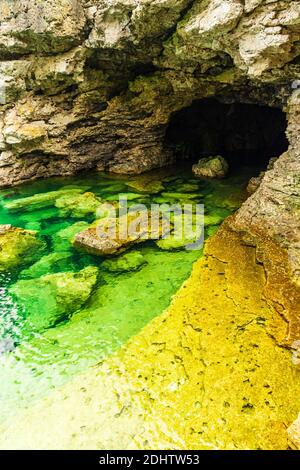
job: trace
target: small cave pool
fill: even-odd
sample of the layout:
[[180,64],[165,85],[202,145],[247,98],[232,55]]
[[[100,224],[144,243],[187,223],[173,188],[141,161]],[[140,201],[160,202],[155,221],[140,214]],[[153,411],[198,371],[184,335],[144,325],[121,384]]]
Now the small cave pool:
[[[0,232],[0,346],[0,449],[113,449],[117,448],[184,449],[287,448],[285,423],[293,422],[299,409],[300,385],[295,375],[289,352],[276,344],[270,332],[285,329],[285,323],[263,300],[261,294],[265,280],[262,266],[250,264],[250,270],[243,273],[245,292],[235,281],[240,269],[239,262],[249,259],[233,250],[229,273],[225,273],[223,261],[213,256],[203,258],[203,248],[188,250],[185,245],[146,241],[133,246],[125,253],[129,256],[124,263],[123,255],[105,258],[78,251],[73,245],[74,236],[101,218],[100,204],[117,203],[121,194],[132,203],[143,204],[148,209],[153,204],[185,204],[191,202],[204,205],[205,240],[214,243],[213,236],[224,220],[238,209],[247,196],[246,187],[254,168],[250,166],[234,167],[228,177],[222,180],[195,179],[187,165],[172,167],[138,176],[116,176],[99,173],[83,173],[74,177],[40,180],[0,191],[0,225],[10,225],[32,231],[40,242],[41,250],[25,252],[12,269],[8,269],[4,251],[9,252],[9,244],[3,245]],[[99,199],[99,208],[89,204],[93,198]]]
[[[76,233],[90,225],[97,217],[95,211],[78,210],[77,206],[63,207],[57,202],[61,191],[75,190],[77,194],[92,193],[103,202],[116,202],[120,194],[126,194],[130,200],[148,206],[154,203],[180,204],[191,200],[205,205],[205,238],[211,236],[225,218],[234,212],[241,204],[245,196],[245,186],[251,174],[247,168],[222,181],[210,181],[195,179],[189,170],[170,168],[135,177],[123,177],[104,174],[84,174],[68,178],[54,178],[36,181],[0,191],[0,223],[35,231],[45,246],[44,251],[30,263],[23,264],[22,259],[13,270],[0,269],[0,374],[2,386],[0,392],[0,422],[26,407],[87,368],[111,355],[155,317],[161,314],[169,305],[172,297],[189,276],[194,262],[202,256],[202,250],[188,251],[183,247],[161,246],[149,241],[133,247],[129,252],[143,260],[139,266],[114,268],[103,258],[78,252],[72,245],[72,240]],[[89,267],[97,267],[97,280],[88,296],[81,300],[82,293],[70,292],[68,273],[78,273]],[[65,283],[65,302],[73,306],[63,312],[58,320],[51,317],[59,293],[53,287],[39,283],[42,278],[58,274],[60,282]],[[78,294],[78,308],[74,308],[75,301]],[[66,273],[65,278],[58,273]]]
[[216,99],[212,99],[196,100],[189,106],[174,113],[171,118],[166,132],[165,143],[175,154],[177,161],[189,161],[194,164],[202,157],[207,157],[215,155],[222,155],[228,162],[231,170],[237,169],[246,165],[254,168],[265,169],[271,157],[279,157],[288,147],[288,141],[285,133],[287,126],[286,114],[279,109],[270,107],[236,102],[228,103],[221,102]]

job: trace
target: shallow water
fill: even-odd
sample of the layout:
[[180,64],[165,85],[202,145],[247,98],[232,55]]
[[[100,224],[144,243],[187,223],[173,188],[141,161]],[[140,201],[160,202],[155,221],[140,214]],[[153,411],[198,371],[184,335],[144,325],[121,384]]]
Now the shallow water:
[[[237,176],[233,176],[223,181],[208,182],[194,179],[191,174],[172,169],[152,173],[150,180],[160,182],[161,186],[148,191],[144,177],[115,177],[103,174],[88,174],[70,178],[54,178],[30,183],[0,192],[0,223],[37,231],[46,246],[43,256],[60,253],[66,254],[58,263],[41,272],[42,276],[59,272],[77,272],[89,266],[99,267],[98,281],[87,301],[77,310],[51,327],[38,332],[27,320],[32,310],[36,309],[29,297],[23,303],[10,289],[21,279],[26,278],[25,266],[20,265],[14,272],[0,273],[0,374],[2,386],[0,392],[1,409],[0,420],[14,415],[20,408],[25,408],[35,400],[47,394],[90,366],[100,362],[117,350],[156,316],[160,315],[169,305],[172,297],[189,275],[193,264],[202,254],[201,250],[191,251],[183,248],[169,251],[160,249],[154,242],[146,242],[131,249],[144,255],[144,263],[140,269],[126,272],[109,272],[105,267],[105,260],[100,257],[87,255],[76,251],[68,239],[59,236],[62,232],[78,222],[92,223],[96,216],[91,213],[84,217],[72,214],[67,216],[55,206],[55,202],[48,204],[27,205],[26,210],[9,210],[6,206],[19,199],[58,190],[76,188],[83,193],[89,190],[104,201],[115,201],[120,193],[135,193],[134,201],[149,205],[153,202],[173,201],[172,194],[177,193],[178,202],[186,194],[196,202],[203,203],[207,215],[206,238],[214,232],[223,219],[236,210],[243,200],[245,184],[251,174],[246,168]],[[43,293],[44,302],[39,308],[39,315],[46,315],[50,301],[47,297],[47,293]]]

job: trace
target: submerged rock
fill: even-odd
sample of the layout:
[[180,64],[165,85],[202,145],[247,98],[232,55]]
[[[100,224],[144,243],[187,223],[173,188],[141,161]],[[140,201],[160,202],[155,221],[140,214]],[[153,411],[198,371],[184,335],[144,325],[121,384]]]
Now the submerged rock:
[[61,321],[67,319],[70,315],[76,311],[88,300],[97,281],[98,268],[94,267],[88,267],[76,273],[72,272],[57,273],[44,276],[38,279],[20,280],[10,288],[10,292],[24,308],[27,320],[30,324],[31,328],[40,332],[46,329],[54,326]]
[[129,201],[133,201],[138,200],[141,198],[141,194],[128,192],[129,193],[119,193],[108,196],[106,198],[107,201],[115,201],[121,199],[126,199]]
[[199,190],[199,185],[194,183],[180,183],[172,185],[172,189],[173,189],[178,193],[191,193],[198,192]]
[[141,252],[136,251],[132,251],[123,255],[122,255],[116,259],[112,259],[104,261],[102,265],[103,268],[110,272],[117,273],[119,272],[136,271],[146,264],[147,262]]
[[58,251],[62,252],[70,250],[72,247],[72,243],[77,233],[87,228],[90,225],[84,221],[79,221],[74,224],[63,229],[54,234],[52,238],[54,251]]
[[64,189],[56,191],[52,191],[44,193],[39,193],[32,196],[14,200],[5,204],[6,209],[13,211],[25,210],[28,211],[33,211],[54,205],[57,199],[67,195],[71,196],[82,192],[82,189],[70,188],[72,189]]
[[83,194],[67,194],[60,197],[56,200],[55,205],[59,210],[61,215],[69,217],[80,218],[89,215],[95,214],[101,202],[100,198],[96,197],[92,192],[87,192]]
[[132,188],[141,193],[150,194],[155,194],[159,193],[164,190],[164,186],[162,182],[153,178],[153,176],[146,175],[142,175],[137,178],[126,183],[129,188]]
[[29,279],[38,278],[44,275],[46,275],[50,272],[60,272],[64,271],[66,266],[70,267],[70,258],[72,257],[72,253],[68,252],[60,252],[56,253],[52,253],[43,257],[31,266],[21,272],[19,277],[23,279]]
[[108,201],[110,202],[105,202],[101,204],[97,207],[96,214],[96,219],[101,219],[107,217],[114,216],[114,215],[119,207],[119,205],[117,202],[113,201]]
[[176,200],[176,201],[187,200],[192,200],[197,199],[201,197],[201,194],[193,193],[189,193],[181,192],[183,193],[175,192],[163,192],[161,195],[161,197],[167,201],[171,201]]
[[160,249],[170,251],[175,250],[179,250],[184,248],[188,250],[193,249],[202,250],[202,245],[197,245],[196,241],[197,241],[195,236],[178,238],[174,237],[174,235],[171,235],[170,237],[156,241],[156,244]]
[[227,161],[221,156],[215,156],[211,157],[205,158],[199,160],[198,164],[193,165],[192,170],[194,174],[199,177],[216,178],[223,178],[227,175],[229,168]]
[[10,226],[11,225],[0,225],[0,272],[3,271],[13,270],[29,264],[37,260],[42,254],[46,246],[44,242],[37,238],[36,232]]

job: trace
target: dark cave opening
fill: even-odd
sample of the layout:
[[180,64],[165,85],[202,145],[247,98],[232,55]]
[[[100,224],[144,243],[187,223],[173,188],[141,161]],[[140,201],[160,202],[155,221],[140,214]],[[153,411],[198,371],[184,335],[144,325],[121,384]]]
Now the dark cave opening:
[[166,132],[166,145],[175,155],[177,163],[188,160],[191,164],[203,157],[222,155],[228,162],[232,169],[237,169],[242,166],[249,166],[264,169],[271,158],[280,156],[288,147],[288,141],[285,133],[287,125],[286,114],[279,109],[252,104],[236,103],[223,103],[213,99],[195,100],[189,107],[187,107],[173,114]]

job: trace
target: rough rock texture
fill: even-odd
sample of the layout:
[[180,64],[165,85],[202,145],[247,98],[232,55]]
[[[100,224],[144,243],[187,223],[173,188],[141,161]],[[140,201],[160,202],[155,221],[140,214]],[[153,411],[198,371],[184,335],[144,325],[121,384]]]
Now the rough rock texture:
[[223,178],[227,175],[229,168],[228,164],[225,159],[221,156],[214,156],[216,157],[211,157],[200,159],[197,164],[193,165],[192,169],[195,176],[213,178]]
[[162,218],[151,218],[152,214],[146,210],[142,211],[137,211],[117,217],[106,217],[97,221],[90,227],[76,234],[73,245],[78,249],[85,251],[90,254],[105,256],[119,254],[127,250],[133,245],[138,244],[147,240],[158,239],[168,234],[171,230],[171,226],[166,219]]
[[0,272],[5,271],[10,271],[27,265],[37,260],[42,254],[46,247],[44,242],[37,238],[36,232],[13,227],[9,225],[0,225]]
[[213,96],[227,102],[238,101],[284,107],[292,90],[292,82],[300,77],[297,57],[299,53],[300,1],[200,0],[128,0],[112,2],[108,0],[26,0],[22,2],[3,0],[0,7],[0,103],[0,178],[0,185],[7,185],[42,176],[73,173],[82,169],[95,167],[125,173],[138,173],[172,162],[172,156],[164,141],[165,132],[172,113],[190,104],[193,100]]

